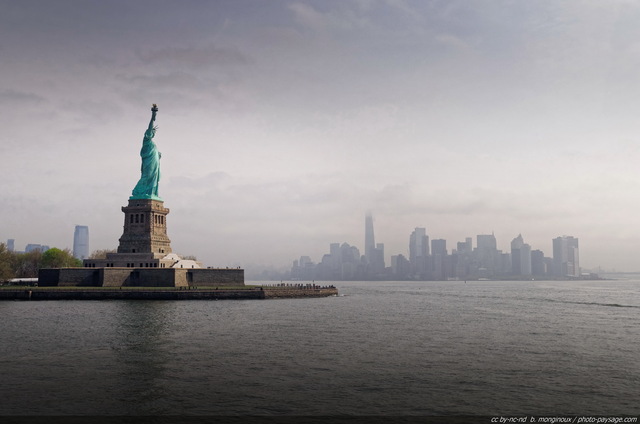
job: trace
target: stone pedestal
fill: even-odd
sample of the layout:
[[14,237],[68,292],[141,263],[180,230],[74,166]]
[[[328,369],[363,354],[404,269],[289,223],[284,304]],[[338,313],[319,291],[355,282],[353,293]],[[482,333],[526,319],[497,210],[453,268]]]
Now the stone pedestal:
[[[163,201],[154,199],[129,199],[128,206],[122,207],[124,215],[124,225],[123,233],[119,240],[119,245],[116,253],[108,253],[104,259],[87,259],[83,261],[85,267],[95,268],[102,267],[149,268],[170,268],[181,261],[181,257],[172,253],[170,241],[167,235],[167,216],[170,210],[164,207]],[[192,260],[187,267],[201,267],[199,263]]]
[[172,252],[170,244],[170,240],[167,235],[167,227],[166,218],[170,210],[164,207],[164,201],[148,199],[130,199],[128,206],[121,208],[125,215],[123,234],[119,240],[118,253],[134,254],[141,253],[153,253],[155,257],[163,257]]

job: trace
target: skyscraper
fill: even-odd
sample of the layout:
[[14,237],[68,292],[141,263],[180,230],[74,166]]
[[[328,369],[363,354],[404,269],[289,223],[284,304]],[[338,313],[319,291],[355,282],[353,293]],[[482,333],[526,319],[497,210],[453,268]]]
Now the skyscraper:
[[531,250],[531,263],[532,275],[537,276],[541,276],[547,273],[544,261],[544,255],[542,251],[538,250]]
[[374,236],[373,219],[371,213],[367,213],[365,220],[365,259],[368,266],[367,274],[372,278],[377,278],[377,276],[384,272],[385,268],[384,257],[384,244],[380,243],[376,245]]
[[426,234],[425,228],[417,228],[410,234],[409,255],[409,260],[411,267],[411,271],[414,276],[421,277],[425,277],[427,273],[428,269],[427,265],[429,253],[429,238]]
[[32,243],[30,243],[25,246],[25,253],[29,253],[37,250],[43,253],[51,248],[47,245],[44,245]]
[[431,241],[431,247],[432,255],[440,254],[441,255],[446,256],[447,254],[446,241],[445,239],[435,239]]
[[490,234],[492,235],[477,235],[477,248],[483,250],[497,250],[497,242],[494,234]]
[[8,239],[7,242],[7,250],[11,252],[13,252],[15,249],[15,240],[13,239]]
[[532,275],[532,263],[531,246],[525,243],[521,248],[520,253],[521,275],[528,276]]
[[371,213],[367,213],[365,219],[365,257],[368,262],[371,263],[374,257],[375,243],[373,220]]
[[531,275],[532,272],[531,267],[531,249],[530,245],[524,243],[523,237],[520,233],[519,236],[513,239],[511,243],[511,257],[512,271],[513,275],[526,276]]
[[89,230],[87,226],[76,225],[74,233],[73,256],[81,260],[89,258]]
[[451,275],[448,271],[447,262],[448,260],[447,255],[446,240],[442,239],[435,239],[431,241],[431,251],[432,273],[432,278],[436,280],[445,280]]
[[394,278],[399,279],[405,279],[409,276],[410,272],[410,264],[408,260],[401,254],[391,256],[391,271]]
[[425,228],[415,228],[415,230],[411,233],[410,238],[410,244],[409,248],[410,254],[410,260],[414,262],[417,257],[426,256],[429,254],[428,237]]
[[374,255],[372,263],[371,262],[372,267],[371,269],[375,277],[378,277],[382,272],[383,274],[385,270],[384,249],[384,243],[377,243],[374,251]]
[[511,243],[511,253],[512,275],[521,275],[521,257],[520,250],[524,244],[523,238],[520,233],[519,236],[513,239]]
[[553,239],[553,274],[557,276],[566,277],[579,277],[580,275],[578,239],[571,236],[563,236]]
[[467,279],[471,274],[474,260],[473,257],[473,245],[471,237],[466,237],[464,242],[458,242],[455,249],[452,253],[452,277]]
[[497,249],[497,242],[494,234],[486,235],[477,235],[477,249],[476,247],[478,265],[479,269],[478,270],[482,276],[491,277],[495,275],[500,268],[500,264],[501,260],[500,255]]

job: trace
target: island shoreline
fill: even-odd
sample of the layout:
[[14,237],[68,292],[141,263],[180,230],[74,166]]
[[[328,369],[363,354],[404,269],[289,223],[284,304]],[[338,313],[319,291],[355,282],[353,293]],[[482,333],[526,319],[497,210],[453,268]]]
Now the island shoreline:
[[312,298],[338,296],[338,290],[334,287],[263,287],[259,286],[239,289],[229,288],[207,288],[185,287],[168,288],[164,287],[155,288],[149,287],[95,288],[37,287],[6,288],[0,289],[0,300],[25,300],[29,301],[56,300],[238,300],[261,299],[298,298]]

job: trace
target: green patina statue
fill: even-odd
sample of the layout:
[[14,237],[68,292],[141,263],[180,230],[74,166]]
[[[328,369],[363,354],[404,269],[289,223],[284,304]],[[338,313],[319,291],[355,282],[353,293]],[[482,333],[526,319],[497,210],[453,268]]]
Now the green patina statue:
[[156,146],[153,140],[157,129],[154,125],[158,108],[156,104],[153,104],[152,110],[152,116],[148,128],[145,132],[142,147],[140,153],[142,162],[141,169],[141,176],[129,199],[147,199],[162,200],[158,195],[158,186],[160,178],[160,161],[161,155]]

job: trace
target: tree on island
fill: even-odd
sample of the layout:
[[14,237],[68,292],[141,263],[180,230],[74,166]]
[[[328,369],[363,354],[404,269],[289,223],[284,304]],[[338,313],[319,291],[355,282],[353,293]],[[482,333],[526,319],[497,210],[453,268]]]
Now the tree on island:
[[82,261],[74,257],[69,249],[62,250],[54,247],[54,248],[49,249],[42,254],[42,260],[40,268],[52,268],[75,267],[82,267]]
[[118,251],[115,249],[97,249],[99,250],[95,250],[90,254],[89,259],[106,259],[108,253],[115,253]]
[[0,282],[7,281],[16,278],[37,278],[40,268],[82,267],[82,261],[74,257],[68,248],[63,250],[56,248],[51,248],[44,252],[37,249],[26,253],[19,253],[8,251],[5,244],[0,244]]
[[16,278],[34,278],[38,277],[38,272],[41,267],[42,259],[42,254],[41,250],[37,249],[30,252],[24,253],[14,253],[14,270]]
[[9,251],[4,243],[0,243],[0,282],[7,281],[15,277],[15,273],[13,267],[13,262],[14,256],[13,252]]

